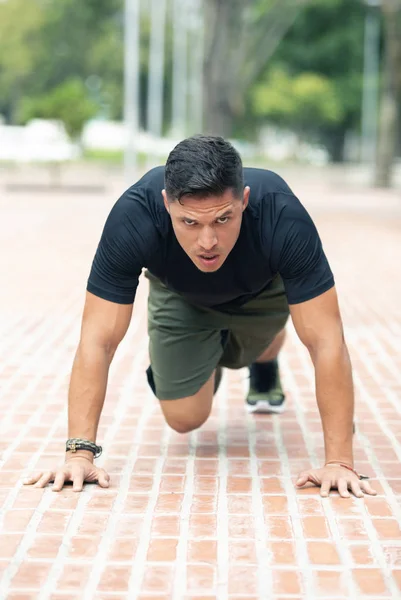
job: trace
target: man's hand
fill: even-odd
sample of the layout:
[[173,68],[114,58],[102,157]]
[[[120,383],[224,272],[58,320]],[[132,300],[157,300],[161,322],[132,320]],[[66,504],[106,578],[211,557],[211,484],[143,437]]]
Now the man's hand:
[[296,484],[297,487],[301,487],[308,482],[310,482],[321,488],[320,496],[327,497],[331,489],[337,489],[341,497],[350,497],[349,489],[357,497],[363,497],[365,493],[371,495],[376,495],[377,493],[370,485],[367,481],[359,479],[357,475],[351,471],[343,467],[335,465],[328,465],[319,469],[311,469],[300,474]]
[[55,471],[40,472],[24,480],[24,485],[33,485],[38,488],[44,487],[50,482],[55,481],[51,491],[60,491],[63,487],[65,482],[73,482],[73,491],[78,492],[82,491],[84,482],[92,483],[97,482],[102,487],[107,488],[109,485],[110,478],[104,469],[96,467],[90,459],[80,456],[81,457],[68,458],[63,466]]

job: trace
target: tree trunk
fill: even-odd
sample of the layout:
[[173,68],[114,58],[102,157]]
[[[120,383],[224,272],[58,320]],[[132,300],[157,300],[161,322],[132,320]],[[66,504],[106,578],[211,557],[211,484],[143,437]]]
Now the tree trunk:
[[384,80],[379,119],[379,131],[377,153],[375,176],[375,185],[378,187],[391,187],[393,166],[395,157],[397,125],[397,106],[394,91],[390,83],[391,76],[387,56],[384,76]]
[[392,181],[392,174],[396,153],[399,122],[398,115],[398,104],[401,100],[401,0],[385,0],[383,5],[385,44],[384,69],[379,121],[378,147],[375,174],[375,185],[379,187],[391,187]]
[[325,144],[329,152],[331,161],[334,163],[340,163],[344,162],[345,139],[347,131],[344,127],[340,127],[335,130],[330,132],[326,137]]
[[[203,89],[203,97],[205,132],[211,134],[227,137],[232,133],[234,117],[233,107],[235,90],[233,84],[235,80],[233,59],[237,52],[232,42],[236,41],[238,52],[239,36],[241,25],[242,3],[238,0],[205,0],[205,47],[203,71],[204,82]],[[241,66],[237,64],[237,68]]]
[[283,37],[299,13],[305,0],[267,0],[259,4],[253,0],[204,0],[205,37],[203,75],[204,81],[203,90],[204,120],[206,132],[226,137],[232,134],[234,122],[243,115],[245,108],[245,100],[247,91],[260,74]]

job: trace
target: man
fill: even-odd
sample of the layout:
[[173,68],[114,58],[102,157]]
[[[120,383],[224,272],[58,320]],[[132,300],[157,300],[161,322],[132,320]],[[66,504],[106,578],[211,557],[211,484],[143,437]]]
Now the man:
[[342,497],[376,493],[354,470],[352,445],[354,400],[351,366],[344,338],[333,276],[316,229],[306,210],[279,176],[267,170],[243,168],[240,156],[230,143],[218,137],[195,136],[179,143],[170,154],[165,167],[154,168],[122,195],[109,214],[89,275],[81,336],[72,371],[69,394],[69,440],[66,444],[66,464],[56,471],[36,475],[26,482],[42,487],[54,479],[53,490],[61,490],[66,480],[73,481],[75,490],[80,491],[84,481],[97,481],[103,488],[108,486],[109,476],[92,462],[101,450],[96,444],[97,428],[105,396],[108,372],[113,356],[129,325],[139,276],[144,267],[149,281],[148,325],[151,363],[147,371],[148,382],[158,399],[167,423],[178,432],[188,432],[201,426],[209,416],[222,367],[235,368],[250,366],[250,390],[245,404],[250,411],[280,412],[285,404],[278,369],[277,356],[284,340],[284,328],[290,313],[300,339],[308,349],[315,368],[317,401],[323,424],[326,460],[322,468],[309,470],[300,475],[296,485],[301,486],[310,481],[321,487],[321,495],[327,496],[331,488],[337,488]]

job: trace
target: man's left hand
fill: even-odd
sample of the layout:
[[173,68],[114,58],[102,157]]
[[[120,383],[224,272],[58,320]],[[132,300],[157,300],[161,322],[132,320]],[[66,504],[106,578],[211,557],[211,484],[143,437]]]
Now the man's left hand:
[[356,497],[363,497],[364,493],[370,495],[376,495],[377,493],[366,480],[359,479],[357,475],[346,468],[335,465],[328,465],[322,468],[308,470],[301,473],[296,483],[296,487],[301,487],[308,482],[310,482],[321,488],[320,495],[323,497],[328,497],[331,489],[337,489],[341,497],[345,498],[350,497],[349,489]]

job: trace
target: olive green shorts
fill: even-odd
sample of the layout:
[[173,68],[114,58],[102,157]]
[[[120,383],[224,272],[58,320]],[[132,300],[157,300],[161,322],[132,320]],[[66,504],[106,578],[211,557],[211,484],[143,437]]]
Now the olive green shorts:
[[270,344],[279,331],[284,328],[289,315],[289,308],[281,277],[277,275],[267,290],[240,307],[235,307],[223,312],[191,304],[178,294],[170,290],[146,270],[145,275],[149,282],[148,319],[149,349],[151,368],[148,372],[148,380],[157,398],[161,400],[178,399],[194,395],[207,381],[216,367],[221,366],[233,369],[246,367],[256,360]]

